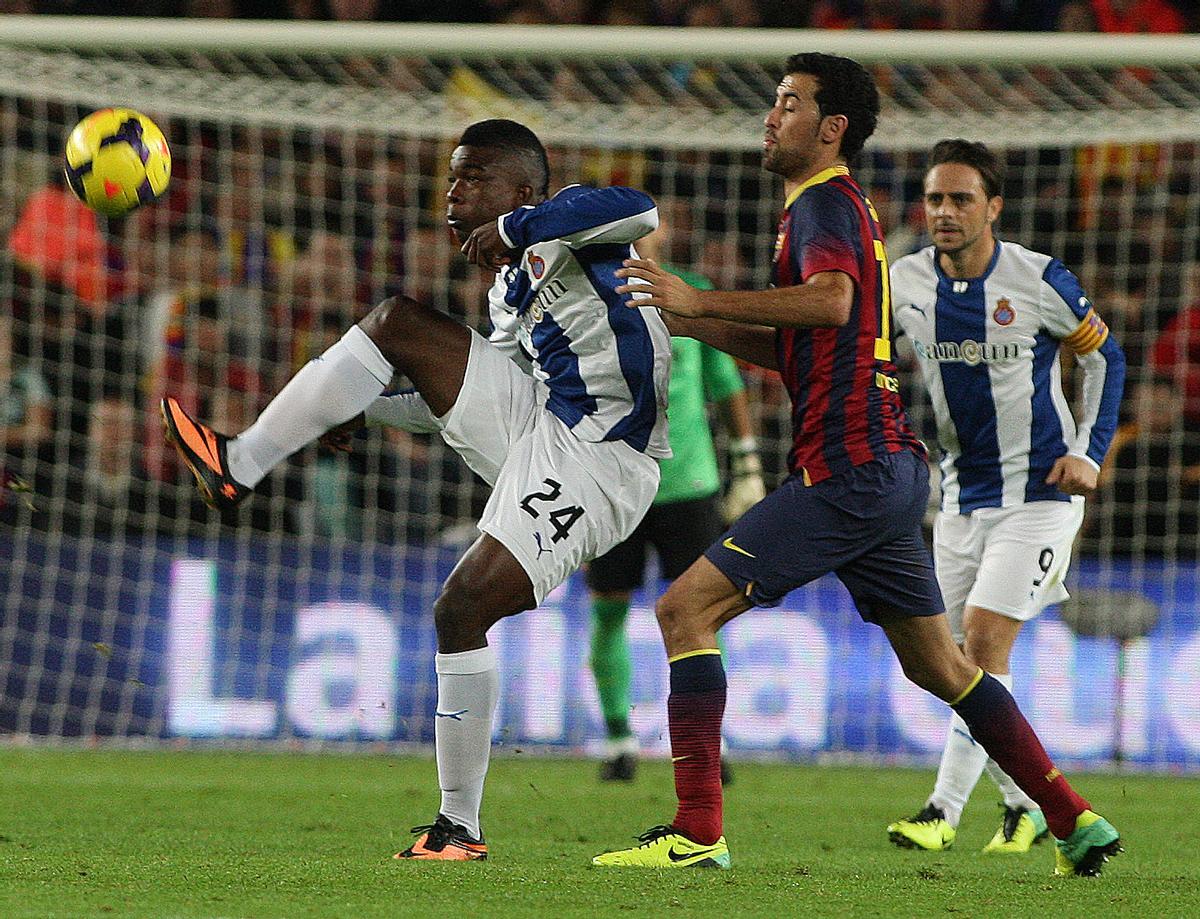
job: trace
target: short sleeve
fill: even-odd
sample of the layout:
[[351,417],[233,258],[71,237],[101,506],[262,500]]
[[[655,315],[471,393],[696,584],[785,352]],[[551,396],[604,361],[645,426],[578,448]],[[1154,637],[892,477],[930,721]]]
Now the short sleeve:
[[840,271],[850,276],[856,283],[860,282],[862,251],[862,216],[848,196],[826,182],[803,192],[792,207],[791,223],[792,256],[799,267],[801,282],[807,281],[813,275],[827,271]]

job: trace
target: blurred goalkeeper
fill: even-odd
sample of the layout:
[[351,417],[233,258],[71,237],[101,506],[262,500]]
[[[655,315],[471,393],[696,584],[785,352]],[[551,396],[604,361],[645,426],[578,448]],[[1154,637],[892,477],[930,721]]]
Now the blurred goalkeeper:
[[[896,322],[912,342],[933,405],[942,453],[941,508],[934,525],[935,569],[954,637],[974,662],[1011,690],[1010,653],[1023,624],[1068,595],[1063,583],[1084,510],[1116,428],[1126,366],[1122,352],[1074,276],[1060,261],[995,237],[992,226],[1002,210],[1003,164],[982,144],[954,138],[934,145],[924,181],[925,217],[933,245],[897,261],[890,271]],[[953,712],[933,792],[919,813],[888,825],[889,838],[900,847],[937,851],[951,847],[964,806],[986,766],[1002,792],[1006,812],[985,853],[1024,853],[1049,832],[1042,808],[990,759],[959,715]],[[1068,407],[1059,378],[1059,346],[1073,353],[1083,375],[1078,424]]]
[[[647,511],[659,487],[658,459],[669,456],[666,417],[670,355],[669,335],[656,309],[640,309],[617,290],[616,272],[636,242],[658,226],[654,200],[634,189],[569,186],[548,198],[549,168],[545,148],[528,127],[496,118],[468,126],[451,156],[446,218],[469,261],[497,275],[488,295],[493,331],[489,339],[409,297],[389,298],[292,378],[249,429],[230,439],[189,416],[169,397],[161,405],[168,432],[210,503],[220,508],[235,505],[279,462],[314,440],[369,418],[411,431],[437,432],[493,490],[478,526],[480,533],[444,583],[433,608],[438,643],[435,736],[441,804],[433,824],[413,828],[418,837],[399,859],[468,861],[488,857],[479,818],[499,691],[497,658],[485,635],[494,622],[538,605],[547,593],[587,561],[627,538]],[[410,378],[417,391],[392,397],[381,395],[397,371]]]
[[[591,592],[591,662],[606,731],[606,756],[599,773],[603,781],[632,781],[636,772],[638,744],[630,726],[631,666],[626,624],[632,591],[643,586],[648,547],[656,551],[662,578],[672,580],[682,574],[723,530],[766,495],[743,382],[733,358],[692,338],[671,338],[672,362],[669,393],[671,458],[660,460],[661,480],[655,502],[631,537],[587,565],[587,582]],[[687,203],[659,200],[659,229],[636,244],[639,254],[646,258],[687,261]],[[706,408],[708,402],[716,404],[728,432],[731,482],[723,501],[720,497],[720,475]],[[664,261],[662,266],[700,289],[713,289],[710,280]],[[731,781],[729,765],[722,761],[722,784]]]

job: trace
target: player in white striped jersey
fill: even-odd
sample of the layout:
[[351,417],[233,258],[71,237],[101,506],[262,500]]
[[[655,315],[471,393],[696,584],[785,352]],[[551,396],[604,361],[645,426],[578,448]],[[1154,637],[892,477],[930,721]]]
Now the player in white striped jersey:
[[[365,416],[412,430],[437,431],[493,489],[479,525],[481,534],[452,571],[433,607],[438,641],[435,734],[441,803],[438,816],[398,858],[470,861],[488,856],[478,820],[498,689],[497,661],[485,633],[497,620],[534,607],[584,561],[602,554],[632,534],[658,491],[658,458],[670,455],[665,414],[670,366],[670,339],[656,308],[630,308],[615,272],[635,251],[631,244],[658,226],[654,200],[634,189],[568,187],[547,200],[548,166],[545,150],[533,132],[516,122],[496,119],[468,126],[451,157],[446,218],[470,262],[498,273],[488,299],[494,328],[490,340],[408,297],[385,300],[329,350],[300,370],[247,431],[230,439],[188,416],[172,398],[162,404],[167,429],[207,499],[217,507],[236,505],[275,464],[316,438],[338,445]],[[415,392],[387,398],[381,394],[397,371],[413,381]]]
[[[892,299],[897,326],[910,338],[933,406],[941,451],[942,499],[934,530],[935,568],[951,624],[968,657],[1011,688],[1009,655],[1023,623],[1068,595],[1063,585],[1073,542],[1082,520],[1084,496],[1095,488],[1098,472],[1115,430],[1124,377],[1124,356],[1073,274],[1056,259],[995,238],[992,227],[1001,210],[1002,166],[983,144],[948,139],[934,146],[923,186],[926,220],[934,245],[898,260],[891,269]],[[919,813],[887,827],[893,843],[935,851],[952,845],[962,809],[986,766],[1004,794],[1005,817],[985,852],[1024,852],[1047,831],[1038,806],[992,763],[958,716],[953,714],[933,794]],[[1059,346],[1071,349],[1084,376],[1077,421],[1061,389]]]

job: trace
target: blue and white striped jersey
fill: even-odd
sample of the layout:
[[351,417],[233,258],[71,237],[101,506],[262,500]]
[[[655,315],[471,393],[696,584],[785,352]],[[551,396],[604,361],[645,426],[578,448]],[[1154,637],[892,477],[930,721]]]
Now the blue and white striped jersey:
[[488,294],[493,332],[489,339],[546,384],[547,408],[584,442],[622,441],[653,457],[669,457],[666,412],[671,351],[669,333],[655,308],[630,308],[614,288],[623,283],[614,273],[634,251],[632,243],[654,230],[658,221],[656,206],[648,195],[630,188],[569,186],[544,203],[519,209],[499,218],[498,226],[505,243],[522,253],[518,262],[502,269]]
[[[1007,507],[1040,500],[1070,501],[1071,497],[1044,482],[1057,458],[1067,453],[1085,457],[1099,468],[1116,428],[1125,372],[1124,355],[1073,275],[1060,261],[1009,242],[998,242],[991,262],[981,278],[952,280],[940,269],[933,246],[898,260],[891,268],[892,302],[897,325],[911,339],[934,409],[942,458],[942,511],[965,514],[982,507]],[[1078,424],[1061,390],[1060,344],[1073,350],[1084,376]]]

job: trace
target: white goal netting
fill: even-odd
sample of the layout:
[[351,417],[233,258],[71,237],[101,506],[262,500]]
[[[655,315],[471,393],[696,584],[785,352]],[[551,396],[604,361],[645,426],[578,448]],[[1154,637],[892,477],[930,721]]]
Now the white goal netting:
[[[843,52],[870,64],[887,99],[881,124],[855,171],[880,212],[892,258],[921,245],[920,187],[925,149],[942,136],[980,139],[1004,151],[1009,168],[1001,235],[1063,258],[1081,279],[1131,359],[1123,426],[1079,545],[1070,603],[1026,629],[1017,650],[1018,695],[1056,754],[1080,760],[1200,766],[1200,641],[1195,614],[1200,442],[1200,259],[1200,52],[1190,41],[987,35],[910,35],[208,23],[6,17],[0,24],[0,212],[6,246],[0,264],[0,587],[0,733],[428,742],[432,735],[432,596],[472,528],[487,491],[439,441],[391,432],[361,436],[350,459],[303,451],[274,473],[242,512],[224,521],[201,506],[161,438],[154,406],[169,391],[221,428],[240,430],[294,371],[384,296],[403,291],[478,326],[487,282],[460,259],[441,221],[447,159],[455,138],[470,121],[503,115],[527,122],[550,146],[555,186],[575,181],[640,186],[655,195],[672,229],[669,258],[728,287],[764,286],[781,194],[757,162],[762,118],[787,54],[807,49]],[[905,684],[878,634],[860,625],[840,587],[823,583],[796,593],[783,609],[746,616],[730,630],[730,749],[796,755],[841,752],[923,757],[940,746],[944,711]],[[585,749],[601,732],[586,666],[586,599],[574,581],[540,608],[495,630],[507,674],[497,738]],[[117,103],[145,110],[168,134],[176,168],[167,197],[123,220],[99,220],[73,202],[59,177],[63,137],[86,111]],[[636,727],[647,747],[661,748],[666,682],[649,593],[634,615]],[[786,396],[772,375],[746,370],[771,484],[783,475],[788,440]],[[910,391],[916,423],[932,439],[922,400]]]

